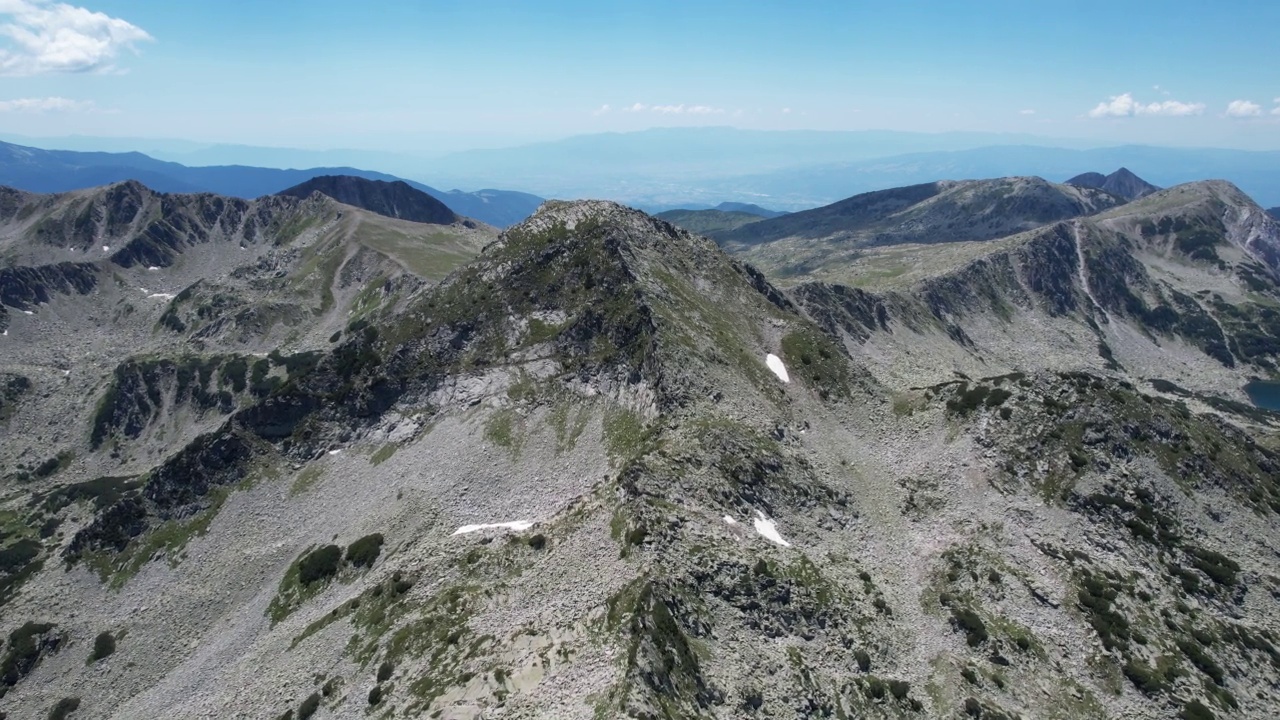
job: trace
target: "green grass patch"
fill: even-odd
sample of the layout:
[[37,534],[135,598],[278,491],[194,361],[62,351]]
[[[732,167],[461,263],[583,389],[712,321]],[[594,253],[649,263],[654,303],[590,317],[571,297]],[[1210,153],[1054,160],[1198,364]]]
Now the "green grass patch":
[[321,478],[323,474],[322,468],[316,463],[312,463],[303,468],[294,478],[290,486],[289,493],[289,497],[294,497],[303,494],[312,488]]
[[518,457],[524,442],[521,425],[521,421],[516,410],[512,408],[501,408],[492,412],[484,422],[484,438],[493,444],[511,451],[513,457]]
[[386,443],[373,453],[370,459],[370,463],[376,467],[389,459],[399,450],[399,443]]
[[647,429],[642,417],[636,412],[624,408],[614,407],[606,410],[603,419],[603,432],[606,447],[611,458],[618,462],[622,462],[639,454],[652,433]]
[[782,356],[793,380],[798,379],[825,399],[833,397],[847,397],[851,395],[855,377],[849,359],[833,340],[811,326],[787,334],[781,341]]

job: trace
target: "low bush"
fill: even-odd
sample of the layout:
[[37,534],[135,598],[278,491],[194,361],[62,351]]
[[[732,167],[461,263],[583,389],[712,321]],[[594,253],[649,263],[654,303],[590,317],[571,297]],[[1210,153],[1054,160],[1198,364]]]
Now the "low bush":
[[342,551],[337,545],[325,545],[309,553],[301,558],[298,565],[299,573],[299,581],[304,585],[309,585],[321,580],[329,578],[336,574],[342,557]]
[[1140,691],[1148,695],[1154,695],[1167,690],[1167,684],[1162,676],[1152,668],[1141,661],[1130,659],[1123,667],[1123,673],[1133,684]]
[[51,720],[64,720],[78,709],[81,701],[78,697],[66,697],[58,701],[50,711],[47,717]]
[[854,654],[857,664],[860,671],[865,673],[870,671],[871,665],[871,659],[867,651],[863,649],[857,649]]
[[390,679],[394,671],[394,665],[389,661],[385,661],[379,666],[376,677],[378,683],[383,683]]
[[94,646],[91,654],[88,659],[89,663],[93,663],[112,655],[116,649],[116,641],[112,633],[108,631],[104,631],[95,638]]
[[381,685],[377,685],[371,689],[368,695],[368,705],[375,706],[381,702],[383,691]]
[[988,640],[988,633],[982,620],[975,612],[967,608],[952,608],[952,623],[958,629],[965,632],[968,646],[975,647]]
[[371,567],[376,561],[380,554],[381,548],[384,543],[383,535],[379,533],[374,533],[360,538],[349,545],[346,550],[346,561],[356,567]]
[[1178,717],[1182,720],[1216,720],[1216,715],[1206,706],[1198,700],[1192,700],[1184,706]]
[[297,714],[298,720],[307,720],[313,716],[317,711],[321,701],[321,697],[319,693],[314,692],[303,700],[298,709]]

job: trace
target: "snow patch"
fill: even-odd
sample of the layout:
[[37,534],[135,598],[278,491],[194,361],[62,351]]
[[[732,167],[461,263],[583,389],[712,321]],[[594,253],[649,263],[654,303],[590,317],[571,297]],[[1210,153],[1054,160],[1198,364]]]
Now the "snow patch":
[[786,383],[790,382],[788,371],[780,358],[771,353],[766,355],[766,365],[782,382]]
[[158,271],[161,269],[157,266],[150,266],[146,269],[149,271]]
[[767,519],[763,513],[757,510],[757,519],[754,520],[754,528],[759,534],[774,543],[784,547],[789,547],[792,545],[780,535],[773,520]]
[[23,310],[23,313],[27,315],[32,315],[34,314],[33,311],[27,310]]
[[105,252],[109,252],[111,247],[107,245],[103,245],[101,249]]
[[328,451],[328,455],[337,455],[341,453],[343,451],[340,449],[334,449]]
[[149,295],[148,294],[148,298],[155,298],[167,300],[172,300],[175,296],[174,294],[166,293],[153,293]]
[[726,523],[730,525],[734,525],[738,524],[738,521],[726,514],[723,518]]
[[513,530],[517,532],[522,532],[532,527],[533,523],[526,521],[515,521],[511,522],[484,524],[464,525],[451,534],[454,536],[465,534],[487,529],[496,529],[500,528]]

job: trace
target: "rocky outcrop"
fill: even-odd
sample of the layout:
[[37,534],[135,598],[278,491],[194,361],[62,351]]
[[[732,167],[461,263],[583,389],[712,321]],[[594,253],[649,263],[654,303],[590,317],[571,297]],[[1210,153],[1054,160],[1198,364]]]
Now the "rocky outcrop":
[[86,295],[94,291],[98,283],[98,270],[93,264],[64,262],[59,264],[33,267],[10,267],[0,269],[0,303],[21,310],[31,310],[37,305],[50,302],[56,294],[75,294]]

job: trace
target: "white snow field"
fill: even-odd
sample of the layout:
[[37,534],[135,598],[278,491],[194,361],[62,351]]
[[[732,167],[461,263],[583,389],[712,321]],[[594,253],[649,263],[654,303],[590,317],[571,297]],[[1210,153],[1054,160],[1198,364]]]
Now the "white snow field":
[[485,524],[464,525],[454,532],[453,536],[474,532],[486,529],[503,528],[521,532],[532,527],[533,523],[525,521],[514,521],[510,522]]
[[767,519],[763,513],[757,510],[756,513],[758,517],[754,521],[754,528],[759,534],[774,543],[784,547],[790,547],[791,543],[786,540],[779,534],[774,521]]
[[782,360],[774,354],[771,353],[766,355],[766,364],[771,371],[784,383],[789,383],[790,381],[788,372]]

